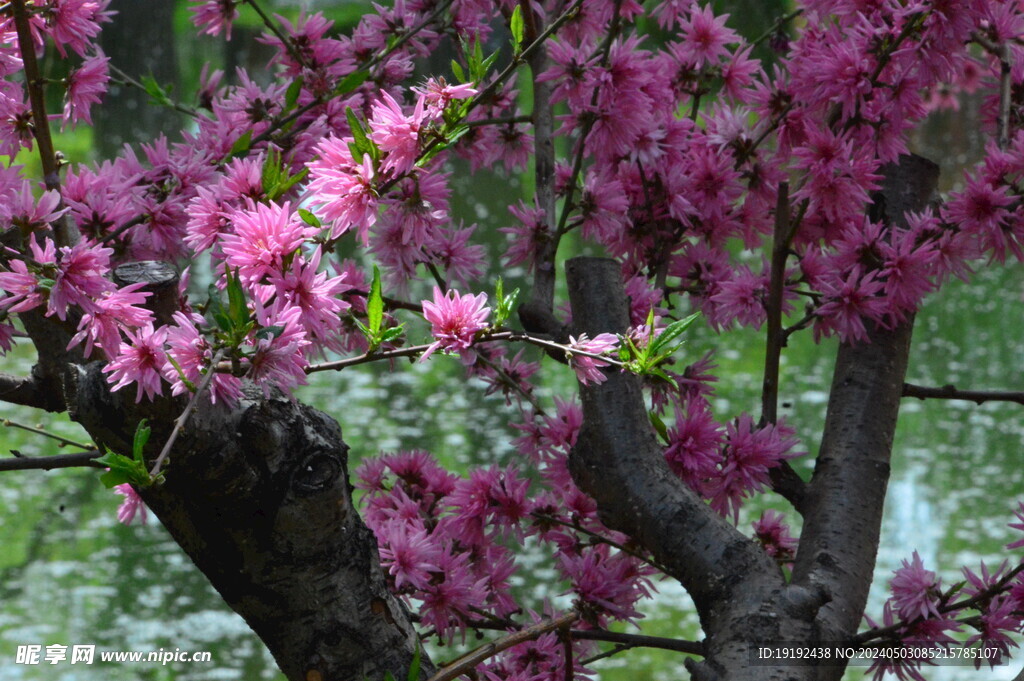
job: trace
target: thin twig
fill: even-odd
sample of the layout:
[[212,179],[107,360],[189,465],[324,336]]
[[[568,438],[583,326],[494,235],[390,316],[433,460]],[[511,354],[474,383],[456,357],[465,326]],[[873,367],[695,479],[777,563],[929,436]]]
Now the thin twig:
[[1011,52],[1008,44],[1004,43],[999,46],[998,52],[1000,63],[1000,96],[997,123],[998,128],[997,141],[1000,150],[1004,150],[1008,147],[1010,138],[1012,93],[1012,75]]
[[103,464],[94,461],[101,456],[100,452],[94,450],[40,457],[29,457],[22,455],[17,455],[13,458],[7,459],[0,459],[0,471],[25,470],[50,470],[59,468],[82,467],[104,468]]
[[570,632],[573,638],[583,640],[592,640],[617,643],[631,647],[643,647],[656,648],[703,656],[705,651],[702,642],[636,634],[614,632],[600,629],[592,630],[574,630]]
[[16,428],[20,429],[44,436],[57,441],[64,445],[71,445],[86,450],[97,450],[96,445],[84,443],[61,436],[50,432],[44,429],[27,425],[8,419],[4,419],[1,424],[6,427]]
[[161,467],[168,456],[178,436],[184,429],[199,398],[207,388],[216,373],[215,369],[224,353],[221,349],[212,357],[211,365],[183,411],[176,419],[172,431],[149,473],[151,477],[155,477],[160,471]]
[[[131,86],[148,93],[147,89],[144,85],[116,66],[112,64],[108,64],[108,68],[113,71],[120,81],[120,84]],[[168,98],[169,106],[174,110],[194,118],[199,118],[201,115],[197,109],[179,103]]]
[[777,19],[774,24],[749,44],[753,47],[771,37],[785,25],[802,14],[804,10],[801,8],[793,11]]
[[777,420],[777,406],[780,372],[780,361],[783,337],[782,324],[782,309],[790,223],[790,206],[788,188],[788,183],[779,183],[775,214],[774,234],[771,251],[771,267],[768,294],[765,302],[766,314],[766,350],[762,389],[762,408],[761,421],[762,425],[769,423],[774,424]]
[[309,65],[297,49],[291,38],[285,35],[271,18],[262,9],[255,0],[243,0],[250,5],[259,16],[266,27],[281,41],[282,45],[300,67],[308,68]]
[[486,660],[509,648],[528,641],[534,640],[547,633],[569,626],[579,618],[579,612],[571,611],[558,617],[545,620],[488,643],[451,662],[431,677],[428,681],[450,681],[470,672]]
[[583,527],[577,523],[570,523],[544,513],[534,512],[530,515],[540,521],[552,523],[583,533],[594,540],[606,544],[651,566],[666,574],[670,574],[668,568],[662,565],[651,557],[646,556],[600,534]]
[[903,390],[903,396],[916,398],[921,400],[928,399],[942,399],[971,401],[979,404],[996,401],[1013,402],[1024,405],[1024,392],[1012,391],[961,390],[950,384],[940,387],[928,387],[908,383],[904,383]]

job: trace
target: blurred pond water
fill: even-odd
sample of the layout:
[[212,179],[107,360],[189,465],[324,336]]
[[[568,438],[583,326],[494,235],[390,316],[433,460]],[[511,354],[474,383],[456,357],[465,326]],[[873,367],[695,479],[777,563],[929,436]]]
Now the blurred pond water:
[[[158,524],[124,527],[115,521],[118,498],[103,488],[92,470],[0,474],[0,681],[193,681],[282,679],[268,653],[239,617],[233,614]],[[1021,447],[1024,426],[1019,405],[907,400],[902,406],[882,538],[869,614],[879,618],[891,572],[916,549],[947,586],[960,579],[960,565],[997,564],[1010,537],[1007,523],[1024,487]],[[317,374],[298,396],[333,415],[342,426],[354,460],[383,451],[417,448],[431,450],[444,466],[461,471],[475,463],[507,463],[516,460],[508,419],[515,416],[498,396],[485,396],[481,386],[465,379],[457,361],[440,358],[427,364],[362,367],[334,375]],[[930,300],[918,317],[908,381],[924,384],[993,389],[1020,389],[1024,326],[1018,313],[1024,294],[1019,268],[983,267],[970,287],[956,281]],[[813,344],[807,335],[797,335],[783,357],[782,414],[796,427],[807,452],[816,453],[831,377],[835,343]],[[745,410],[758,411],[763,354],[760,333],[740,332],[717,336],[702,328],[694,332],[685,350],[687,362],[714,348],[720,375],[714,407],[723,421]],[[18,644],[95,644],[99,650],[163,650],[211,651],[213,663],[171,664],[15,665]],[[453,175],[453,210],[489,231],[508,222],[504,207],[521,191],[516,183],[482,172]],[[976,127],[945,113],[934,118],[917,145],[928,155],[941,159],[948,189],[968,156]],[[674,681],[684,675],[679,655],[641,649],[600,662],[602,681],[644,679]],[[656,605],[641,623],[644,634],[697,637],[699,628],[681,588],[662,582]],[[540,551],[526,547],[517,588],[534,600],[560,597],[562,589]],[[50,441],[18,429],[0,429],[0,457],[15,448],[31,456],[57,453]],[[992,673],[947,667],[927,674],[934,679],[1012,678],[1022,662]],[[574,378],[564,367],[552,367],[544,395],[570,393]],[[2,417],[31,425],[43,417],[31,411],[2,404]],[[751,504],[740,519],[742,529],[766,507],[786,508],[767,497]],[[65,420],[45,420],[48,429],[84,441],[81,430]],[[502,252],[504,243],[497,237],[487,245],[493,257]],[[793,463],[806,477],[811,456]],[[21,349],[13,354],[28,369],[28,354]],[[451,657],[453,651],[437,651],[436,659]],[[209,44],[197,53],[209,57]],[[505,271],[507,280],[523,274]]]

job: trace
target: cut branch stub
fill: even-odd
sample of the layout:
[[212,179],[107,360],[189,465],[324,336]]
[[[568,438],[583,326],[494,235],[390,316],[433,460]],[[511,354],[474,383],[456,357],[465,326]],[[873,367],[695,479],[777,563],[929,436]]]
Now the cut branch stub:
[[140,290],[151,294],[144,306],[153,312],[156,318],[155,327],[172,324],[172,314],[180,309],[179,296],[179,275],[171,264],[158,261],[136,261],[122,264],[115,268],[113,275],[113,282],[120,287],[141,283],[145,284]]
[[[420,641],[402,604],[388,591],[374,536],[355,510],[347,467],[347,451],[338,424],[323,413],[284,397],[265,398],[249,385],[246,398],[234,409],[202,403],[172,448],[164,483],[139,491],[146,503],[231,607],[239,613],[266,644],[289,681],[304,681],[309,678],[381,681],[389,671],[395,678],[405,679]],[[79,372],[75,385],[73,417],[83,423],[94,437],[122,453],[129,451],[133,425],[140,416],[148,416],[153,427],[151,460],[166,440],[174,411],[183,408],[180,400],[144,405],[132,405],[118,393],[110,394],[98,364]],[[434,669],[424,655],[421,676],[427,677]]]

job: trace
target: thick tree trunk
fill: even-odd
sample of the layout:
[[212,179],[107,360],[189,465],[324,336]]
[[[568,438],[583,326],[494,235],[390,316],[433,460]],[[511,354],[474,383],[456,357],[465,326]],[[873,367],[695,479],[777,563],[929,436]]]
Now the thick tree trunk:
[[[144,500],[231,607],[241,615],[267,645],[289,681],[377,681],[389,673],[404,681],[420,642],[404,606],[386,589],[375,538],[354,509],[347,469],[347,450],[336,422],[320,412],[284,397],[265,398],[256,390],[234,410],[206,405],[196,411],[173,448],[163,485],[141,491]],[[130,404],[118,393],[111,394],[99,364],[91,364],[71,377],[68,400],[72,417],[85,425],[94,438],[119,452],[129,451],[134,425],[140,417],[149,417],[155,430],[151,440],[159,450],[182,403],[165,399],[151,406]],[[433,670],[425,656],[421,666],[423,675]]]
[[[760,644],[791,643],[834,647],[851,640],[863,614],[875,562],[893,438],[910,345],[913,317],[892,329],[873,328],[870,345],[840,345],[821,451],[803,508],[805,523],[793,579],[789,584],[761,549],[721,518],[670,472],[648,419],[638,377],[618,373],[600,385],[580,386],[585,420],[569,462],[576,484],[597,500],[602,519],[611,527],[631,535],[669,569],[694,598],[706,637],[704,662],[689,666],[696,681],[749,679],[824,680],[841,678],[846,664],[834,658],[818,667],[762,663],[756,650]],[[628,324],[627,304],[617,263],[609,260],[577,257],[566,265],[576,333],[624,332]],[[900,164],[885,167],[883,189],[876,199],[877,218],[900,223],[906,210],[921,210],[936,189],[937,167],[920,157],[902,157]]]

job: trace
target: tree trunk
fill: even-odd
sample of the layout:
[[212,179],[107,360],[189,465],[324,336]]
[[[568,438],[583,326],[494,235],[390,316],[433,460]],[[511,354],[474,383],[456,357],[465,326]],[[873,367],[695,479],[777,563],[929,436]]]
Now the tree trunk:
[[[320,412],[282,396],[267,398],[255,390],[236,409],[205,405],[196,411],[173,447],[164,484],[140,491],[146,503],[227,602],[264,641],[289,681],[378,681],[388,673],[404,681],[420,643],[405,607],[387,589],[375,538],[354,509],[347,469],[347,449],[337,422]],[[142,416],[149,418],[154,430],[152,440],[158,450],[169,434],[168,427],[184,404],[166,399],[151,405],[135,405],[110,391],[99,363],[78,370],[68,383],[71,417],[85,425],[94,438],[118,452],[130,452],[134,426]],[[433,667],[424,654],[422,674],[429,674]]]

